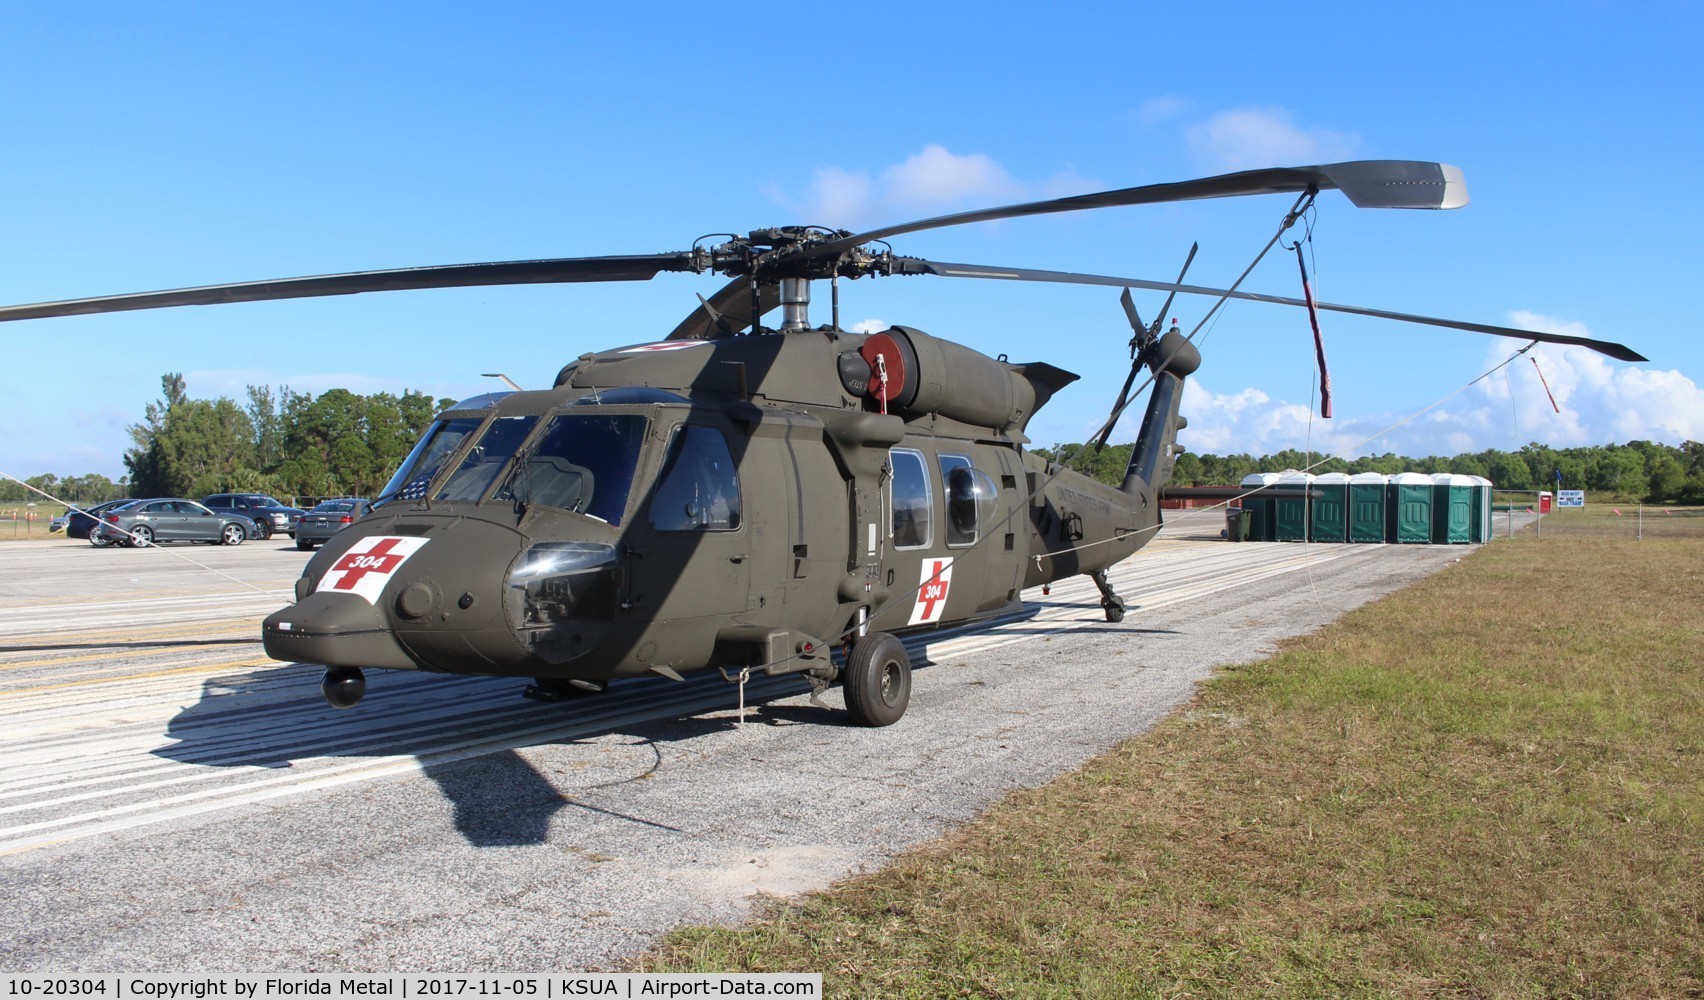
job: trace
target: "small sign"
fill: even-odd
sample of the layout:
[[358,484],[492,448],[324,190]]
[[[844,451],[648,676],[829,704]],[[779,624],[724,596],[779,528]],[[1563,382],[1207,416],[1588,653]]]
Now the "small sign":
[[1583,508],[1585,504],[1585,494],[1583,490],[1558,490],[1557,495],[1557,504],[1558,508],[1572,507]]
[[908,625],[931,624],[939,621],[944,612],[950,586],[953,558],[927,558],[922,565],[920,586]]
[[345,553],[321,579],[315,589],[321,591],[352,593],[376,604],[390,578],[407,559],[427,544],[427,539],[417,537],[373,536],[358,542]]

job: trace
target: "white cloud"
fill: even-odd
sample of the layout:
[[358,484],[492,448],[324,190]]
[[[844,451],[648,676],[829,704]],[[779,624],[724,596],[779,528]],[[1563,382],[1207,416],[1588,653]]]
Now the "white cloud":
[[[1623,364],[1583,347],[1542,344],[1509,366],[1507,377],[1487,379],[1479,388],[1483,396],[1497,402],[1520,433],[1530,432],[1529,438],[1560,446],[1590,445],[1644,439],[1676,444],[1686,440],[1704,440],[1704,390],[1678,370],[1662,370]],[[1577,322],[1568,322],[1526,311],[1510,312],[1511,325],[1542,331],[1589,337],[1590,329]],[[1490,366],[1508,355],[1510,341],[1501,341],[1487,351]],[[1556,413],[1544,391],[1546,382],[1562,413]]]
[[[1020,200],[1035,195],[1036,186],[1022,184],[985,153],[957,154],[938,144],[930,144],[902,162],[883,169],[876,180],[869,173],[849,171],[835,166],[816,169],[806,197],[799,201],[774,188],[769,194],[806,222],[857,229],[903,217]],[[1070,192],[1080,191],[1085,181],[1068,174],[1057,180]]]
[[883,187],[888,199],[898,205],[924,207],[943,206],[963,201],[989,202],[1015,196],[1021,187],[1004,169],[984,154],[956,155],[936,143],[930,145],[900,164],[886,168],[883,172]]
[[891,325],[878,318],[870,318],[856,322],[849,327],[850,332],[862,334],[869,334],[888,330]]
[[[1687,440],[1704,440],[1704,389],[1677,370],[1659,370],[1618,363],[1584,347],[1541,344],[1503,369],[1431,410],[1345,414],[1340,408],[1334,420],[1321,420],[1306,403],[1275,399],[1255,387],[1221,394],[1196,377],[1186,382],[1181,411],[1190,421],[1179,442],[1198,453],[1263,455],[1290,448],[1349,457],[1390,452],[1411,456],[1448,455],[1491,449],[1514,450],[1534,441],[1557,447],[1574,447],[1644,439],[1675,445]],[[1510,313],[1513,326],[1590,337],[1587,327],[1527,312]],[[1492,369],[1521,346],[1517,341],[1500,339],[1486,347],[1482,370]],[[1138,415],[1123,420],[1118,439],[1134,438]],[[1545,381],[1556,400],[1557,413],[1545,392]]]
[[1196,159],[1207,169],[1229,171],[1268,166],[1304,165],[1337,161],[1350,158],[1361,142],[1357,134],[1318,129],[1305,129],[1294,124],[1291,114],[1283,109],[1266,107],[1246,107],[1218,112],[1204,122],[1187,129],[1187,141]]
[[1144,126],[1153,125],[1186,113],[1194,106],[1189,100],[1175,95],[1164,95],[1148,99],[1136,111],[1137,121]]

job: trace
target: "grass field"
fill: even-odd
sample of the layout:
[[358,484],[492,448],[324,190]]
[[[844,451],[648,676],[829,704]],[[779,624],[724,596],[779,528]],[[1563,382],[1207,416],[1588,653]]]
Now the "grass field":
[[44,501],[32,506],[24,503],[0,503],[0,541],[20,539],[44,539],[64,536],[49,533],[48,526],[52,518],[64,514],[66,507]]
[[880,871],[773,910],[745,929],[683,929],[638,963],[643,970],[822,971],[831,996],[1253,996],[1258,995],[1697,996],[1704,992],[1704,522],[1702,511],[1648,512],[1638,541],[1631,511],[1596,506],[1546,517],[1541,541],[1531,529],[1490,545],[1417,586],[1365,607],[1267,660],[1221,672],[1183,712],[1062,780],[1008,797],[976,822]]

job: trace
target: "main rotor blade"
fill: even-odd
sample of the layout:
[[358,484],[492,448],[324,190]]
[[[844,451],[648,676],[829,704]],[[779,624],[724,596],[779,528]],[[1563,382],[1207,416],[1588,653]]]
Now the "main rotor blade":
[[1451,165],[1422,161],[1378,160],[1283,168],[1265,168],[1186,181],[1155,184],[952,214],[878,229],[807,247],[797,259],[833,256],[858,245],[907,233],[1001,219],[1130,205],[1276,193],[1294,193],[1310,189],[1340,189],[1358,207],[1441,209],[1462,207],[1468,199],[1462,172]]
[[0,307],[0,322],[18,320],[158,308],[327,296],[382,291],[513,284],[648,280],[661,271],[692,271],[696,260],[690,251],[666,254],[553,259],[449,265],[358,272],[202,286],[180,289],[95,297]]
[[[708,307],[727,320],[733,332],[738,332],[752,325],[756,320],[779,306],[779,287],[767,281],[758,285],[761,311],[758,316],[752,316],[751,280],[749,276],[739,276],[719,290],[708,300]],[[716,323],[711,312],[702,303],[668,335],[667,340],[686,339],[707,339],[715,335]]]
[[[927,273],[941,276],[1131,287],[1217,297],[1227,295],[1231,298],[1306,308],[1305,300],[1265,294],[1122,277],[928,261],[914,258],[903,258],[903,268],[896,268],[896,273]],[[1622,344],[1590,338],[1445,319],[1370,308],[1315,301],[1315,307],[1324,310],[1542,342],[1586,347],[1612,358],[1630,362],[1644,362],[1650,360]]]

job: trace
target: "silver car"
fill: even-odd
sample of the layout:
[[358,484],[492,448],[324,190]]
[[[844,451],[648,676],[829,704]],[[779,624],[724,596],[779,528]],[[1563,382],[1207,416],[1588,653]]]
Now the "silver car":
[[296,525],[296,548],[309,551],[317,544],[325,542],[338,532],[366,514],[371,504],[365,499],[341,498],[322,502],[302,515]]
[[204,542],[236,546],[259,533],[255,522],[246,516],[228,512],[215,512],[195,501],[179,498],[157,498],[135,501],[107,510],[90,533],[91,544],[99,546],[115,543],[138,546],[174,541]]

